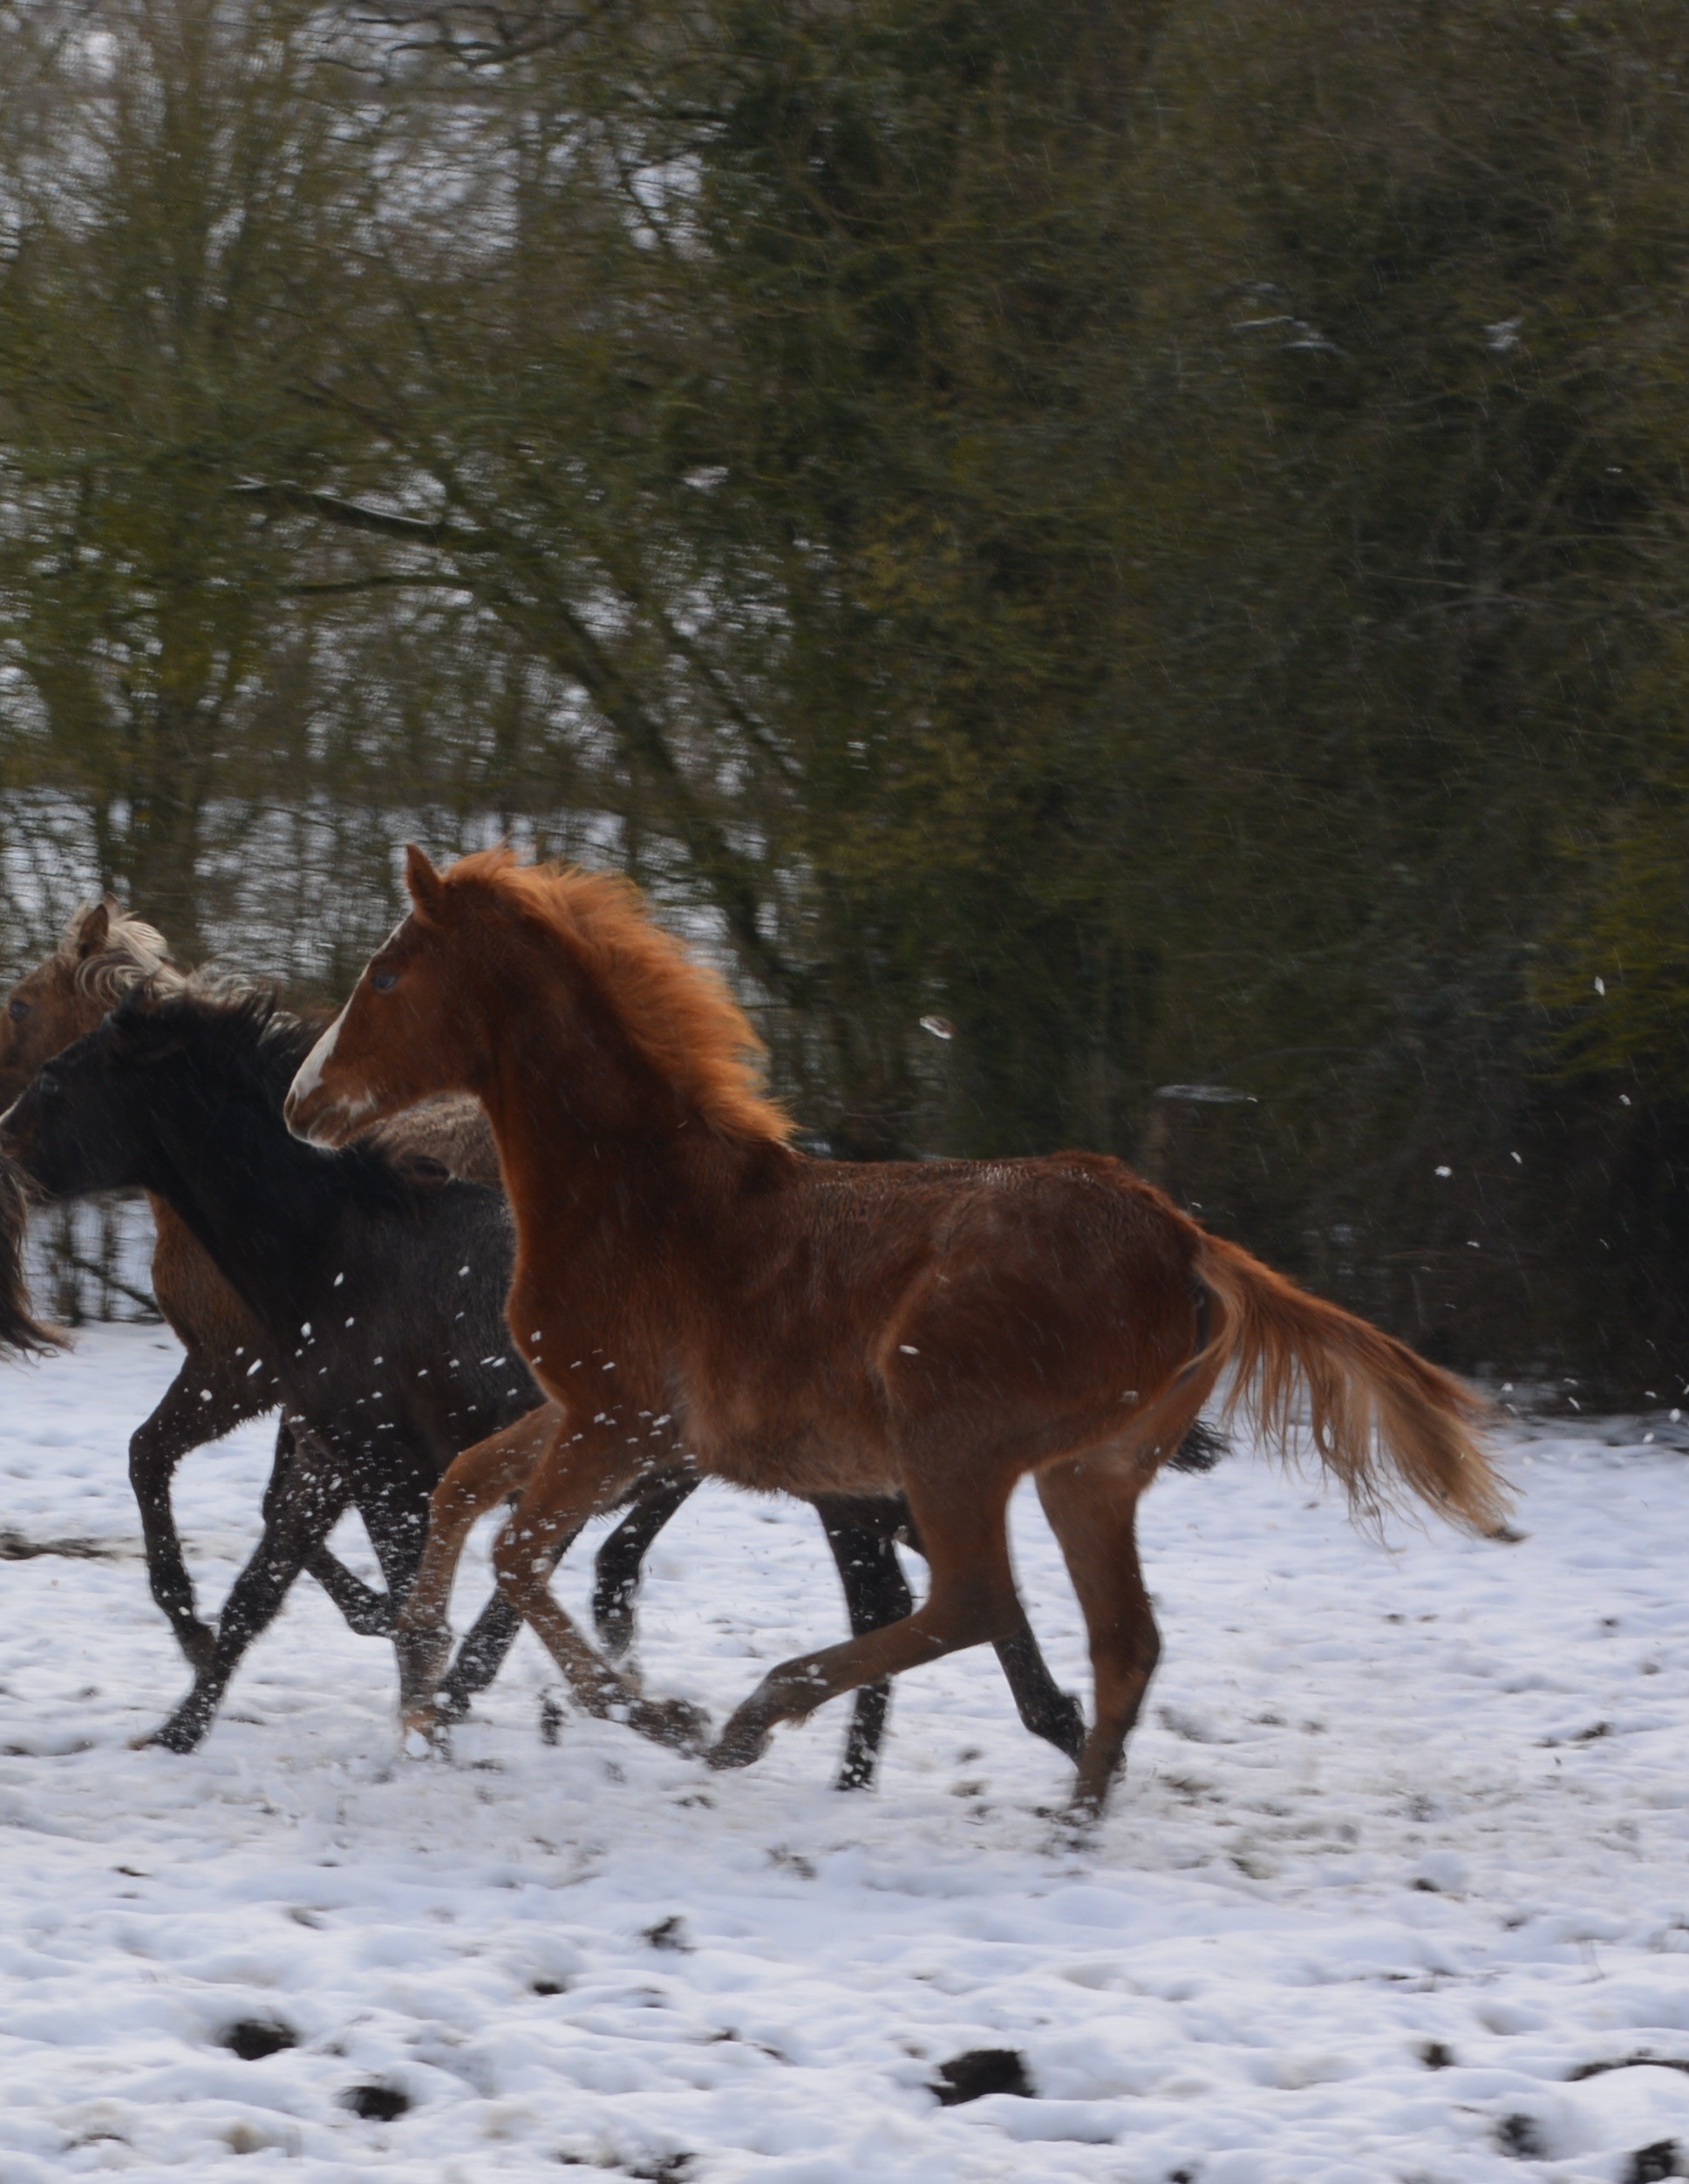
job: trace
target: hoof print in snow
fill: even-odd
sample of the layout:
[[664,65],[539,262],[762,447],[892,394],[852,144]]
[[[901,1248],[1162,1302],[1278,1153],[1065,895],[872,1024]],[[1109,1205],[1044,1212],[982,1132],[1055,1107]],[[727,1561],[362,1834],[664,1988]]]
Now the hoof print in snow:
[[1419,2058],[1425,2067],[1434,2071],[1445,2069],[1454,2066],[1455,2058],[1452,2050],[1444,2043],[1434,2040],[1426,2043],[1419,2049]]
[[626,2174],[645,2184],[684,2184],[691,2174],[695,2165],[695,2158],[691,2153],[680,2152],[670,2155],[642,2160],[628,2167]]
[[1502,2118],[1496,2127],[1495,2142],[1502,2153],[1521,2160],[1539,2160],[1547,2158],[1547,2152],[1536,2120],[1522,2113],[1515,2113]]
[[1005,2093],[1033,2098],[1035,2091],[1021,2053],[1011,2049],[984,2048],[963,2052],[941,2064],[931,2089],[941,2106],[949,2106],[964,2104],[993,2094]]
[[537,1977],[530,1982],[529,1991],[539,1997],[551,1997],[564,1992],[565,1989],[561,1982],[547,1977]]
[[412,2105],[408,2095],[397,2087],[377,2082],[353,2086],[341,2096],[341,2105],[362,2119],[385,2122],[395,2120],[406,2113]]
[[1624,2173],[1624,2184],[1660,2184],[1660,2181],[1683,2175],[1678,2141],[1668,2139],[1636,2150]]
[[298,2045],[298,2036],[291,2028],[278,2020],[242,2019],[230,2025],[220,2037],[220,2044],[243,2061],[255,2062]]
[[539,1734],[542,1745],[554,1747],[559,1743],[565,1718],[563,1708],[555,1697],[548,1691],[541,1694],[539,1711]]
[[678,1915],[671,1915],[642,1931],[642,1938],[654,1949],[681,1953],[690,1953],[692,1945],[687,1935],[683,1919]]

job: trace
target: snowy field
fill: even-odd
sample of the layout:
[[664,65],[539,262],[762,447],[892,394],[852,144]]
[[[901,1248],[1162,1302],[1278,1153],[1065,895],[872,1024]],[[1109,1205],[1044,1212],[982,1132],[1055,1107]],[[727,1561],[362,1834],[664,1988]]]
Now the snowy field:
[[[546,1665],[528,1637],[445,1763],[397,1757],[391,1649],[350,1635],[309,1579],[248,1663],[208,1744],[191,1759],[127,1748],[184,1688],[182,1665],[146,1591],[124,1445],[176,1362],[160,1330],[94,1329],[70,1358],[0,1373],[0,1522],[10,1541],[98,1547],[10,1561],[0,1573],[0,2184],[109,2171],[213,2179],[547,2179],[596,2173],[700,2184],[1372,2184],[1374,2180],[1648,2179],[1689,2169],[1689,1457],[1617,1422],[1522,1434],[1506,1451],[1527,1540],[1510,1548],[1399,1527],[1386,1548],[1356,1536],[1332,1500],[1241,1456],[1209,1478],[1166,1478],[1145,1504],[1145,1549],[1168,1648],[1115,1807],[1093,1842],[1076,1852],[1039,1813],[1065,1791],[1065,1766],[1021,1732],[988,1652],[905,1677],[877,1791],[834,1793],[841,1711],[783,1734],[759,1767],[722,1778],[613,1726],[569,1718],[554,1745],[537,1733]],[[641,1609],[647,1684],[725,1711],[773,1659],[843,1629],[835,1581],[808,1513],[705,1488],[658,1545]],[[215,1605],[252,1538],[269,1434],[255,1428],[183,1464],[178,1504],[201,1594]],[[1016,1553],[1032,1616],[1064,1682],[1082,1680],[1077,1612],[1035,1506],[1019,1510]],[[1018,2051],[1032,2091],[941,2107],[929,2087],[945,2059],[982,2047]],[[237,2024],[276,2026],[294,2045],[247,2061],[226,2044]],[[457,1595],[460,1628],[487,1582],[478,1555]],[[350,1525],[337,1542],[365,1570],[371,1557]]]

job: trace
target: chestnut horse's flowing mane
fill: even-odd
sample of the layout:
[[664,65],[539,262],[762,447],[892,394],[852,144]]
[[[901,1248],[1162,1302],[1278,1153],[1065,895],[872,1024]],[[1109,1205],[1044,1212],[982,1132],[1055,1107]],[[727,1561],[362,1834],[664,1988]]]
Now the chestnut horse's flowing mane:
[[636,1049],[714,1129],[739,1139],[785,1143],[795,1126],[761,1087],[762,1042],[720,975],[652,921],[641,891],[623,875],[567,867],[521,865],[507,847],[465,855],[440,876],[446,889],[484,888],[562,945],[589,980]]
[[[114,897],[107,895],[100,901],[82,906],[72,916],[58,949],[49,961],[69,970],[74,989],[111,1008],[140,985],[146,983],[154,995],[161,997],[183,990],[189,976],[169,958],[167,941],[154,927],[125,909]],[[97,952],[85,956],[82,948],[91,922],[102,908],[108,919],[106,937]]]

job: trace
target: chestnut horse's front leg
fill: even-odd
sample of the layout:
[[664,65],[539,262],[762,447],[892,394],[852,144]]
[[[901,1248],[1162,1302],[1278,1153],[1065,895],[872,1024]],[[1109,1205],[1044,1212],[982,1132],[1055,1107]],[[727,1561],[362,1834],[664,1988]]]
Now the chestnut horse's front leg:
[[525,1617],[562,1671],[580,1704],[593,1716],[619,1719],[657,1741],[685,1749],[701,1748],[708,1718],[684,1700],[646,1700],[635,1685],[590,1646],[550,1592],[548,1581],[560,1548],[596,1514],[616,1504],[624,1488],[645,1468],[646,1459],[601,1435],[557,1433],[551,1441],[494,1548],[494,1565],[501,1592]]
[[432,1741],[438,1736],[441,1720],[434,1693],[451,1649],[452,1634],[447,1614],[453,1579],[467,1539],[478,1517],[526,1484],[548,1446],[562,1433],[567,1417],[559,1405],[545,1405],[459,1454],[441,1477],[431,1498],[427,1538],[420,1565],[398,1622],[395,1636],[400,1673],[400,1713],[403,1732],[416,1731]]

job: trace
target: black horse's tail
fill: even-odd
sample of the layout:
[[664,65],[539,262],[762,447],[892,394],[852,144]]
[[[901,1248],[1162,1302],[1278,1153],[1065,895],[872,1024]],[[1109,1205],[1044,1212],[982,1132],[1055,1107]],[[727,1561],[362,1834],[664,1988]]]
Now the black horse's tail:
[[0,1354],[40,1355],[66,1346],[64,1334],[37,1319],[32,1312],[24,1271],[24,1252],[28,1200],[24,1178],[12,1163],[0,1156]]

